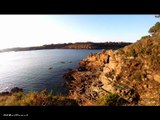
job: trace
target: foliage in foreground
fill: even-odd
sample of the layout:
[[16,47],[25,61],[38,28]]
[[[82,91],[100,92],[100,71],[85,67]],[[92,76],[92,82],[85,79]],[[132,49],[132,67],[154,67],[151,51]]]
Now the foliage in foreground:
[[22,92],[20,92],[14,93],[10,95],[6,95],[0,96],[0,106],[78,106],[78,104],[75,100],[67,98],[68,97],[60,96],[54,96],[51,94],[46,92],[46,91],[42,91],[38,93],[34,92],[26,93],[26,94]]

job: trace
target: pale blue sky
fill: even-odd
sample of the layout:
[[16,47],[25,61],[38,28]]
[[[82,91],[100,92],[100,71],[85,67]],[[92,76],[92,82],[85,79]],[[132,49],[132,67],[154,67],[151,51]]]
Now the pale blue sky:
[[155,18],[154,15],[0,15],[0,49],[4,48],[15,47],[19,47],[34,46],[54,43],[58,43],[79,42],[88,42],[86,41],[98,42],[115,41],[134,42],[139,39],[143,36],[148,34],[149,28],[155,24],[159,19]]

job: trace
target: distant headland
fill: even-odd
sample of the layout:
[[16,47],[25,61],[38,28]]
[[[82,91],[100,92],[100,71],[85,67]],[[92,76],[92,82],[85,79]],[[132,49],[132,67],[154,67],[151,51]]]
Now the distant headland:
[[70,43],[54,44],[50,44],[41,46],[27,47],[17,47],[13,48],[1,49],[0,52],[5,52],[16,51],[14,52],[19,51],[26,51],[35,50],[50,49],[117,49],[125,46],[131,44],[130,42],[102,42],[104,43],[100,42],[102,43],[86,42],[79,42],[75,43]]

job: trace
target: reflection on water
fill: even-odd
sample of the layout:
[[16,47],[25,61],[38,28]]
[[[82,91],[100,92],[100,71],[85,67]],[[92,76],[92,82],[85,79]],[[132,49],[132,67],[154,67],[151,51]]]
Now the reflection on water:
[[14,87],[19,87],[23,88],[25,92],[32,91],[39,91],[43,89],[51,90],[56,94],[64,94],[66,91],[65,87],[63,86],[65,81],[63,78],[63,74],[69,69],[71,68],[75,68],[78,64],[79,61],[87,56],[88,54],[98,52],[102,50],[86,50],[58,49],[54,49],[52,50],[42,50],[32,51],[12,52],[0,53],[0,92],[9,90]]

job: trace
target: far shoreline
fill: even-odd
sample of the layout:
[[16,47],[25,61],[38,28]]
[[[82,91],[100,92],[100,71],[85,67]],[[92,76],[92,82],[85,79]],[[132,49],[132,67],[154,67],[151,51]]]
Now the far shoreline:
[[94,49],[96,50],[107,49],[105,50],[110,49],[117,49],[125,46],[130,44],[132,43],[126,42],[109,42],[101,43],[85,42],[80,42],[76,43],[69,43],[65,44],[67,43],[61,44],[52,44],[40,46],[30,47],[20,47],[12,48],[2,49],[1,48],[0,53],[9,52],[10,52],[14,51],[12,52],[26,51],[41,50],[59,49],[69,49],[84,50],[94,50]]

